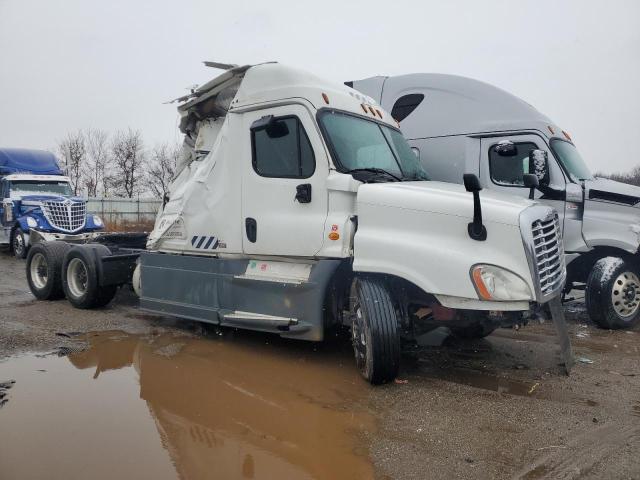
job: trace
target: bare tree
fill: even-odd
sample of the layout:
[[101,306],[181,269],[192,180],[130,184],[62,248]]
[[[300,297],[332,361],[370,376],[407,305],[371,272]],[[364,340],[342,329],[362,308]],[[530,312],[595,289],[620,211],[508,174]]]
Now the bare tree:
[[144,154],[142,137],[140,131],[134,131],[130,128],[126,131],[120,131],[115,134],[111,143],[111,150],[113,162],[113,186],[118,194],[131,198],[139,191],[141,181],[143,173],[145,158]]
[[64,139],[58,142],[58,150],[65,163],[67,174],[69,177],[76,196],[82,183],[81,178],[86,158],[86,143],[84,134],[80,129],[76,132],[68,133]]
[[102,130],[89,128],[84,133],[86,143],[87,155],[87,159],[83,174],[83,183],[87,191],[87,195],[91,197],[96,197],[99,193],[105,196],[107,195],[112,182],[112,175],[109,167],[110,161],[108,141],[108,134]]
[[595,176],[602,177],[617,181],[634,185],[640,186],[640,166],[636,166],[628,173],[611,173],[613,174],[596,173]]
[[162,199],[168,194],[169,186],[175,175],[178,159],[181,152],[179,145],[170,146],[166,144],[161,144],[155,146],[151,153],[145,181],[146,188],[155,196]]

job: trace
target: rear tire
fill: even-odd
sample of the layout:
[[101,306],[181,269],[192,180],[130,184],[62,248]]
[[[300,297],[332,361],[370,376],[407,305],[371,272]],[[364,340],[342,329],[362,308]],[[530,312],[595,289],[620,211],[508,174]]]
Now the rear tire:
[[596,262],[587,280],[585,295],[586,306],[590,317],[599,327],[607,329],[631,329],[640,322],[640,268],[631,260],[614,257],[606,257]]
[[62,278],[62,282],[65,294],[70,303],[77,308],[84,309],[88,309],[105,306],[113,299],[117,290],[117,285],[100,286],[96,264],[96,259],[92,248],[82,247],[74,247],[68,251],[64,259],[62,270],[63,274]]
[[11,243],[14,256],[19,259],[26,259],[29,249],[26,243],[25,233],[18,227],[13,231]]
[[29,287],[33,295],[40,300],[56,300],[65,297],[62,285],[62,266],[64,257],[70,246],[65,242],[53,241],[55,242],[38,243],[29,250],[26,263],[26,274]]
[[378,279],[369,277],[357,277],[354,281],[351,310],[352,316],[352,339],[357,366],[361,374],[372,384],[381,384],[394,380],[398,374],[400,361],[400,339],[397,315],[390,293],[384,282]]

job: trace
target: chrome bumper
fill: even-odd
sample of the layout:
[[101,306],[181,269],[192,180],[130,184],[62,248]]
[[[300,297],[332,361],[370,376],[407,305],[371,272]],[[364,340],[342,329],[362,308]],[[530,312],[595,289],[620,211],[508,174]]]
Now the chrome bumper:
[[68,234],[53,232],[45,232],[31,229],[29,233],[29,243],[32,245],[41,242],[56,241],[54,240],[64,241],[70,243],[87,243],[89,242],[105,232],[88,232],[77,234]]

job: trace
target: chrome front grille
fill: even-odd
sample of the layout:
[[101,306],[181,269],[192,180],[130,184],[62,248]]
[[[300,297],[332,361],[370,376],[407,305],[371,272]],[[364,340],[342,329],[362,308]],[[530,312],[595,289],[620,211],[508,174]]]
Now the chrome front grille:
[[86,203],[67,200],[61,201],[45,201],[43,205],[43,211],[46,218],[53,228],[66,232],[74,232],[83,228],[85,224],[86,214]]
[[532,232],[533,248],[535,268],[538,278],[540,293],[544,296],[552,294],[564,283],[565,277],[565,264],[561,225],[558,216],[555,212],[552,216],[542,219],[534,221],[531,226]]

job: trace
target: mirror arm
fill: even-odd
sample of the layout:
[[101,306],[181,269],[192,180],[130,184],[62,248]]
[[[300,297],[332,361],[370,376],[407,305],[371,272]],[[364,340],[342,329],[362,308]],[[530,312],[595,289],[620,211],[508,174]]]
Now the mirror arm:
[[482,217],[481,204],[480,200],[479,191],[473,191],[474,209],[473,222],[468,224],[468,233],[471,238],[478,241],[485,241],[487,237],[487,232],[486,228],[483,224]]

